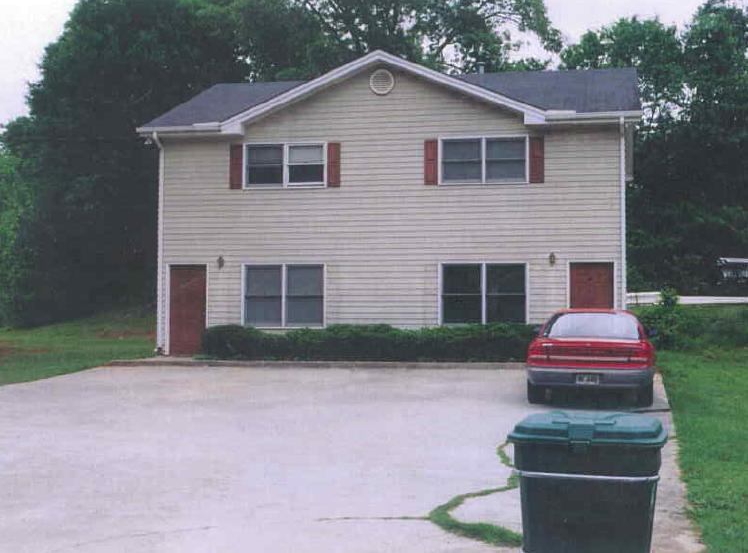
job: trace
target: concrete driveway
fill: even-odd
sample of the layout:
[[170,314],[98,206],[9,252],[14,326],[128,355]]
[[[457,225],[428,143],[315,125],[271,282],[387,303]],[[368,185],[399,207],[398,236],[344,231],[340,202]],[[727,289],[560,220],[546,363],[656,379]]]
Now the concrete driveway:
[[[503,485],[511,470],[500,463],[495,450],[518,420],[536,409],[524,401],[524,373],[510,370],[271,369],[146,366],[102,368],[37,382],[0,387],[0,552],[222,552],[339,552],[480,553],[500,549],[449,534],[421,517],[457,495]],[[673,459],[673,441],[667,446],[658,500],[654,550],[658,552],[700,551],[683,513],[682,489]],[[518,493],[513,491],[468,501],[453,514],[460,520],[499,523],[519,529]]]

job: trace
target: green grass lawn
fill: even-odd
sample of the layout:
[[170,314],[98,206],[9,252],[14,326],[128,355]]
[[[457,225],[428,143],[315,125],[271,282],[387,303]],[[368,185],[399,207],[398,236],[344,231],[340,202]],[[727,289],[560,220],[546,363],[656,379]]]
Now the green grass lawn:
[[710,349],[700,352],[662,352],[659,357],[675,421],[680,448],[680,463],[686,484],[694,518],[702,530],[702,536],[711,553],[731,553],[748,552],[748,348]]
[[84,319],[30,329],[0,329],[0,385],[34,380],[72,372],[97,366],[112,360],[145,357],[152,355],[155,340],[154,335],[155,321],[153,315],[141,308],[107,313]]

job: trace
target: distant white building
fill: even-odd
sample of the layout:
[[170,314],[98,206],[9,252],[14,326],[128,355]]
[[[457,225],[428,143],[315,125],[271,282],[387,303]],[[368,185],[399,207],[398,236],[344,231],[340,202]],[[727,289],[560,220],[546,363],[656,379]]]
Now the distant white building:
[[744,281],[748,281],[748,258],[741,258],[723,257],[718,259],[717,264],[720,270],[722,280],[726,282]]

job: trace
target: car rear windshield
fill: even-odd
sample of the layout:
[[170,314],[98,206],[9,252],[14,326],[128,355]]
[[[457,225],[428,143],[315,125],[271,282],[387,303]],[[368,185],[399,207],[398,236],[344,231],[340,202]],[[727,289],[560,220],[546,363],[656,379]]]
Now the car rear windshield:
[[545,335],[552,338],[572,338],[576,337],[593,338],[624,339],[639,340],[639,331],[636,319],[632,316],[627,314],[603,313],[564,313],[553,320]]

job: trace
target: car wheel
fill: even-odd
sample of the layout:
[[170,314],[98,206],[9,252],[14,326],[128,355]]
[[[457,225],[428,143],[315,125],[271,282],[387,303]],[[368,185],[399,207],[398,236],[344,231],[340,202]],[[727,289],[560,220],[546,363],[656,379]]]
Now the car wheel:
[[527,399],[530,404],[540,404],[544,402],[545,396],[545,392],[544,388],[538,386],[533,384],[529,381],[527,381]]
[[648,384],[640,387],[637,392],[637,406],[642,407],[650,407],[653,403],[653,383]]

